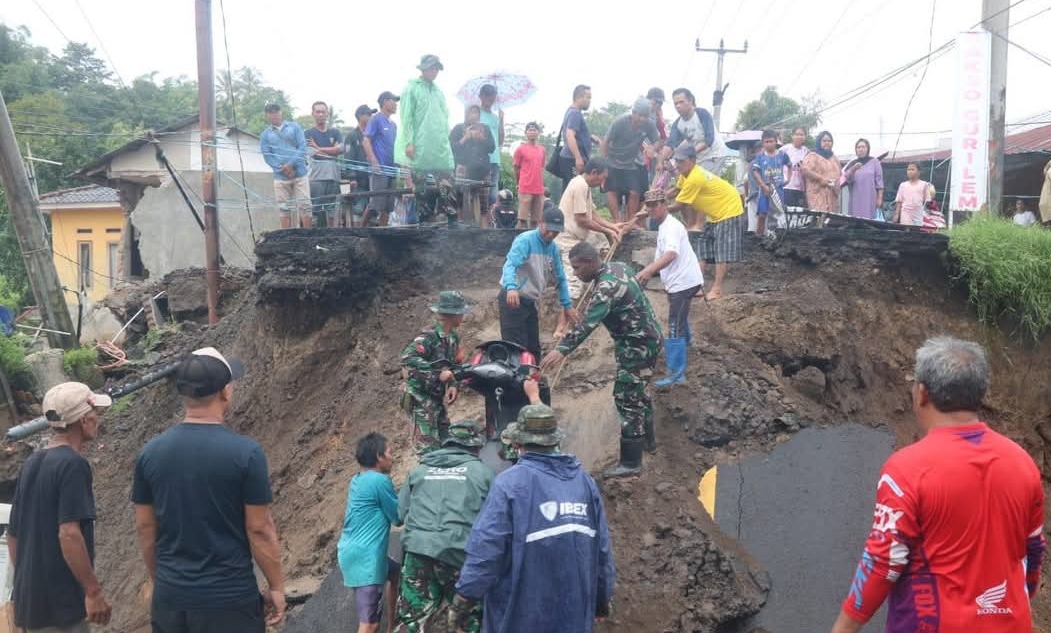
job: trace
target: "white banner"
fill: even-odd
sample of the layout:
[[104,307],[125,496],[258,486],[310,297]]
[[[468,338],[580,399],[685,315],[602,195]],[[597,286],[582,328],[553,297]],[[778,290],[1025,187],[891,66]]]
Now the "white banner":
[[990,54],[991,34],[983,29],[959,33],[956,43],[958,58],[958,75],[953,97],[955,104],[951,165],[951,189],[949,211],[976,211],[987,203],[990,100]]

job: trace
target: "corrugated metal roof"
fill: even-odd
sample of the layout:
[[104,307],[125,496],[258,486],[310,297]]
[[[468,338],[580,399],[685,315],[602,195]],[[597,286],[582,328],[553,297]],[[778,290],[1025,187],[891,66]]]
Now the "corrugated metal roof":
[[115,189],[93,184],[84,186],[53,191],[41,195],[39,199],[40,204],[52,206],[67,204],[119,204],[119,192]]
[[[1010,155],[1033,153],[1051,153],[1051,123],[1047,123],[1051,117],[1051,113],[1045,113],[1039,123],[1026,123],[1016,126],[1016,130],[1006,136],[1005,141],[1005,154]],[[942,150],[898,155],[883,162],[892,163],[934,161],[944,160],[951,157],[951,148]]]

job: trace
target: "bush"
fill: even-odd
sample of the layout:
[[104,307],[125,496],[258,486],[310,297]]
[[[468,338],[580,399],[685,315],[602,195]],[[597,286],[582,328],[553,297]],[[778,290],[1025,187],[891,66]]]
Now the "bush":
[[63,372],[73,380],[86,384],[93,389],[100,389],[104,384],[104,377],[97,364],[98,358],[96,350],[90,347],[83,347],[65,351],[63,355]]
[[1018,321],[1022,334],[1037,339],[1051,327],[1051,231],[1015,225],[1009,220],[984,216],[977,216],[970,221],[956,226],[949,232],[951,252],[959,264],[960,273],[955,280],[966,284],[970,302],[975,306],[979,320],[985,323],[994,323],[1003,316],[1008,316]]
[[35,386],[35,380],[25,360],[25,348],[23,344],[24,337],[17,334],[9,337],[0,335],[0,368],[7,377],[13,390],[32,392]]

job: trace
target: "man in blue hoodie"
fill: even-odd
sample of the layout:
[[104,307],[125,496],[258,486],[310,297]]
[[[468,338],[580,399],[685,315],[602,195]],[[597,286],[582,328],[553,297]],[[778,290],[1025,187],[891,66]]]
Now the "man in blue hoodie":
[[521,455],[518,463],[497,476],[465,546],[467,555],[456,586],[457,596],[449,613],[450,626],[462,630],[472,605],[484,599],[483,630],[504,633],[591,633],[595,621],[608,616],[614,586],[615,570],[602,499],[596,484],[574,455],[556,453],[564,436],[550,407],[536,403],[522,408],[521,422],[509,424],[507,436]]
[[264,108],[268,124],[260,136],[260,148],[264,161],[273,169],[275,200],[279,206],[281,229],[291,228],[293,223],[289,206],[295,206],[298,212],[298,220],[304,228],[312,226],[312,209],[306,157],[307,153],[307,144],[304,131],[296,122],[284,120],[281,105],[269,102]]
[[538,361],[541,357],[537,303],[548,284],[548,275],[553,271],[566,320],[572,323],[579,322],[579,316],[573,307],[568,284],[558,248],[553,241],[564,228],[564,214],[548,200],[544,207],[541,219],[536,229],[524,232],[516,237],[506,257],[502,271],[501,288],[498,298],[501,338],[518,344],[532,352]]

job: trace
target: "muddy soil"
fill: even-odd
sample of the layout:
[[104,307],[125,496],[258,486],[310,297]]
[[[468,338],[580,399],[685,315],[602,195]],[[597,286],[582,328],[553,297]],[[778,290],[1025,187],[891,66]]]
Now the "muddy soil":
[[[770,584],[761,565],[713,523],[697,501],[697,483],[708,466],[783,443],[802,427],[853,422],[890,427],[903,445],[916,437],[907,409],[912,352],[929,335],[945,332],[982,341],[992,352],[995,384],[988,400],[990,422],[1027,446],[1042,467],[1051,456],[1051,405],[1036,388],[1051,379],[1051,360],[1037,348],[976,325],[963,297],[948,284],[944,240],[932,236],[832,230],[794,233],[774,248],[748,242],[748,261],[731,269],[726,296],[714,303],[694,302],[688,384],[655,393],[659,453],[648,457],[641,477],[603,484],[618,568],[618,587],[613,616],[601,630],[686,632],[750,630],[748,618],[761,608]],[[236,388],[231,426],[260,440],[268,456],[287,578],[313,588],[332,570],[356,439],[370,430],[387,434],[399,459],[393,477],[398,484],[412,465],[405,421],[397,409],[399,352],[429,318],[427,303],[440,289],[461,288],[477,308],[464,325],[465,343],[493,338],[497,333],[495,300],[502,261],[514,231],[300,231],[269,233],[257,247],[260,257],[253,285],[225,296],[224,319],[214,327],[187,322],[153,351],[159,362],[209,343],[242,359],[249,371]],[[97,568],[115,607],[111,631],[134,632],[148,630],[145,576],[136,548],[129,496],[132,463],[145,441],[179,419],[178,401],[169,387],[161,383],[138,393],[120,414],[106,416],[106,434],[91,451],[99,513]],[[617,429],[609,394],[614,369],[609,338],[601,329],[569,362],[552,397],[571,433],[567,444],[593,471],[603,468],[614,456]],[[617,257],[645,260],[653,237],[631,238]],[[481,399],[468,394],[453,407],[453,418],[479,416]],[[1039,623],[1050,622],[1051,602],[1043,593],[1036,600]],[[1,460],[8,471],[29,449],[18,445]],[[650,296],[663,322],[666,302],[654,283]],[[554,330],[554,303],[544,310],[542,332]],[[342,631],[352,623],[333,623]]]

